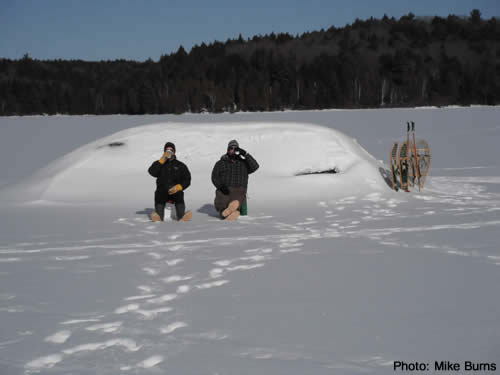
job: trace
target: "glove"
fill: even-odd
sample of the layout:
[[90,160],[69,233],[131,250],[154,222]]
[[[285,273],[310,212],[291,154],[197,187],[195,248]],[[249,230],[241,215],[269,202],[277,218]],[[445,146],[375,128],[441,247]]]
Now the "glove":
[[226,185],[222,185],[219,189],[224,195],[229,195],[230,192],[228,187]]
[[237,151],[241,157],[242,156],[245,157],[247,153],[244,149],[238,148]]
[[163,164],[169,159],[172,157],[172,151],[168,150],[166,151],[165,151],[161,158],[159,160],[160,163]]
[[169,195],[172,195],[183,190],[182,185],[178,184],[174,186],[169,189],[168,192]]
[[164,152],[164,153],[159,160],[160,163],[163,164],[165,163],[167,159],[169,159],[170,154],[168,152]]

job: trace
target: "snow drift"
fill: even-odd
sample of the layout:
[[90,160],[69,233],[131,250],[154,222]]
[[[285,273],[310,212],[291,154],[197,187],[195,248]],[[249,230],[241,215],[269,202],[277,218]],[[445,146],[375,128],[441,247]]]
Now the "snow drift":
[[[294,123],[237,123],[222,124],[160,123],[127,129],[87,144],[53,162],[11,190],[18,199],[33,203],[107,203],[151,201],[155,187],[155,181],[147,172],[148,167],[161,156],[165,142],[170,141],[176,144],[178,159],[186,163],[192,173],[192,184],[186,193],[186,202],[207,203],[213,200],[214,188],[211,182],[211,172],[214,164],[225,152],[229,140],[237,139],[242,147],[254,156],[260,164],[260,169],[251,176],[249,184],[249,197],[264,201],[280,199],[285,202],[291,199],[295,201],[306,200],[312,196],[335,196],[366,190],[379,190],[387,188],[379,170],[382,166],[353,139],[338,131],[315,125]],[[303,175],[336,169],[337,174]]]

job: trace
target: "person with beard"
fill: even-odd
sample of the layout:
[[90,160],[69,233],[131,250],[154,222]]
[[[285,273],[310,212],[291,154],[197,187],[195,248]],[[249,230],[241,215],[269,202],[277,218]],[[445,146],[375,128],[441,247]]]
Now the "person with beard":
[[240,147],[236,140],[231,140],[228,145],[227,151],[214,166],[211,178],[213,184],[216,188],[214,205],[216,209],[224,219],[232,221],[239,217],[241,208],[246,204],[248,181],[248,176],[259,168],[259,164],[250,154]]

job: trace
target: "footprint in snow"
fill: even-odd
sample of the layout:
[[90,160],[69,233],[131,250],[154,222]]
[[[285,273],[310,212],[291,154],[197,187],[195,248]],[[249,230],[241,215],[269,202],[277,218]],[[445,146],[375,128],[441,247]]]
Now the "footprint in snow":
[[141,233],[149,235],[157,235],[161,232],[155,231],[144,230],[142,231],[141,232]]
[[81,255],[83,256],[59,256],[53,257],[54,260],[59,261],[66,261],[81,260],[85,260],[90,258],[90,257],[86,255]]
[[384,200],[381,196],[381,193],[373,193],[366,195],[363,199],[363,201],[369,201],[376,202],[380,202]]
[[151,293],[153,291],[153,287],[145,285],[139,285],[138,287],[137,285],[137,290],[138,288],[141,292],[146,293]]
[[166,307],[162,307],[164,308],[152,309],[148,310],[144,309],[140,309],[135,311],[135,313],[140,314],[143,319],[150,320],[154,319],[158,315],[163,313],[167,313],[172,311],[172,308]]
[[192,279],[192,276],[185,276],[177,275],[173,275],[171,276],[163,279],[161,280],[165,283],[174,283],[182,281],[184,281]]
[[67,330],[63,330],[57,332],[52,335],[45,338],[44,341],[49,343],[58,344],[62,344],[66,342],[69,338],[71,335],[71,331]]
[[145,299],[149,299],[156,296],[153,294],[145,294],[147,295],[132,296],[124,298],[124,301],[133,301]]
[[314,224],[318,223],[315,218],[306,218],[304,222],[300,222],[294,224],[297,226],[302,226]]
[[140,306],[137,304],[127,304],[129,305],[122,306],[118,308],[115,310],[115,314],[124,314],[129,312],[138,310]]
[[172,311],[172,308],[166,307],[155,309],[148,310],[144,309],[140,309],[140,305],[136,304],[130,304],[118,308],[115,310],[115,314],[120,314],[133,313],[141,315],[144,319],[148,319],[148,320],[152,319],[158,315],[158,314],[165,313]]
[[162,296],[150,299],[149,299],[145,302],[152,304],[164,304],[173,300],[177,298],[177,295],[175,294],[167,294]]
[[168,250],[174,252],[179,251],[185,248],[185,246],[183,245],[173,245],[175,246],[170,246],[169,245]]
[[123,323],[121,322],[113,322],[109,323],[106,323],[89,326],[85,328],[87,330],[92,332],[109,333],[114,333],[118,332],[121,328]]
[[141,346],[137,345],[135,341],[131,339],[125,338],[116,338],[118,339],[113,339],[103,342],[91,343],[79,345],[75,347],[63,350],[62,353],[66,355],[72,355],[77,354],[83,352],[88,352],[99,351],[107,349],[113,347],[122,347],[124,351],[135,352],[140,350]]
[[213,341],[220,341],[225,339],[229,337],[229,335],[220,333],[216,331],[208,331],[210,332],[205,332],[197,334],[190,334],[185,336],[195,339],[199,339]]
[[76,319],[65,321],[58,324],[63,325],[74,325],[84,323],[89,323],[98,322],[102,321],[100,319],[104,316],[101,316],[101,317],[89,319]]
[[279,230],[284,231],[294,231],[300,230],[304,229],[300,227],[295,225],[285,223],[281,223],[277,222],[279,223],[275,223],[274,227]]
[[141,362],[137,364],[137,367],[147,369],[152,368],[158,365],[164,361],[164,357],[159,355],[157,355],[148,358]]
[[217,261],[212,264],[222,267],[225,267],[230,265],[233,261],[231,260],[220,260],[222,261]]
[[159,274],[161,272],[157,269],[149,268],[143,268],[143,272],[144,271],[150,275],[155,276]]
[[139,252],[139,250],[128,249],[126,250],[117,250],[111,251],[107,254],[112,255],[123,255],[134,254]]
[[183,322],[180,321],[169,324],[168,326],[162,327],[160,329],[161,333],[165,334],[169,334],[173,332],[178,329],[183,328],[189,326],[184,322]]
[[303,246],[303,243],[300,243],[298,238],[292,238],[284,237],[279,240],[280,244],[279,247],[281,248],[298,247]]
[[467,252],[454,250],[448,250],[447,253],[448,254],[460,256],[465,256],[467,257],[473,255]]
[[136,218],[132,219],[136,222],[141,223],[151,223],[151,220],[149,218],[145,218],[139,217],[141,218]]
[[120,218],[115,221],[115,223],[125,224],[123,225],[125,225],[134,227],[135,225],[134,223],[130,223],[127,218]]
[[167,260],[166,263],[168,266],[174,266],[178,264],[183,262],[185,260],[184,259],[179,259],[181,258],[177,259]]
[[231,267],[227,267],[226,270],[229,271],[249,270],[253,270],[252,269],[264,267],[266,265],[263,263],[258,263],[256,264],[244,265],[240,265]]
[[63,359],[62,355],[58,354],[52,354],[54,355],[50,355],[38,358],[29,362],[25,365],[25,369],[28,371],[39,371],[43,369],[49,369],[53,368],[56,364],[60,363]]
[[264,249],[260,248],[255,248],[257,249],[251,249],[245,250],[245,253],[257,253],[262,251]]
[[286,249],[283,249],[279,251],[284,254],[298,252],[302,251],[302,249],[300,248],[290,248]]
[[163,258],[164,256],[164,255],[152,252],[151,252],[147,254],[149,256],[156,260],[159,260]]
[[256,262],[260,262],[265,260],[269,260],[272,259],[271,256],[267,255],[254,255],[252,256],[239,258],[239,259],[244,261],[248,260]]
[[325,215],[325,218],[330,219],[330,218],[334,218],[340,216],[337,214],[332,214],[328,215]]
[[188,293],[191,289],[192,288],[188,285],[182,285],[178,287],[176,293],[179,294],[184,294]]
[[211,278],[217,278],[222,277],[224,273],[224,269],[220,268],[215,268],[211,270],[210,271],[209,273]]
[[198,289],[208,289],[222,286],[230,282],[228,281],[230,280],[220,280],[212,282],[210,282],[196,285],[194,286]]
[[64,357],[70,356],[84,352],[102,351],[112,347],[120,347],[129,352],[135,352],[140,350],[141,346],[138,346],[133,340],[125,338],[121,338],[117,339],[114,339],[103,342],[83,344],[72,348],[66,349],[59,353],[37,358],[25,364],[25,369],[29,372],[35,371],[38,372],[45,369],[50,369],[59,363],[63,361]]
[[284,254],[289,253],[297,252],[303,250],[301,249],[304,245],[303,243],[299,242],[299,239],[294,237],[284,237],[280,239],[280,253]]

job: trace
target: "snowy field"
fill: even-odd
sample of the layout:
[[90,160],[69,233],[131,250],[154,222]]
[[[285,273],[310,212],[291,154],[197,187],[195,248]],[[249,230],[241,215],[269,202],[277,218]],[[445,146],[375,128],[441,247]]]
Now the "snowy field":
[[[435,361],[458,361],[463,373],[465,361],[500,365],[500,255],[498,231],[500,227],[500,163],[495,155],[500,141],[500,107],[317,111],[243,114],[162,116],[0,117],[0,375],[37,374],[180,374],[184,375],[279,374],[392,374],[395,361],[428,363],[433,374]],[[218,220],[213,209],[214,189],[210,181],[211,169],[233,137],[262,165],[249,182],[249,215],[232,224]],[[189,166],[194,180],[185,195],[187,207],[195,212],[191,223],[150,223],[155,183],[146,170],[160,156],[166,140],[176,143],[178,158]],[[423,191],[393,192],[385,182],[391,143],[406,138],[405,122],[415,120],[417,137],[428,140],[432,151],[431,174]],[[335,168],[339,173],[295,176]]]

